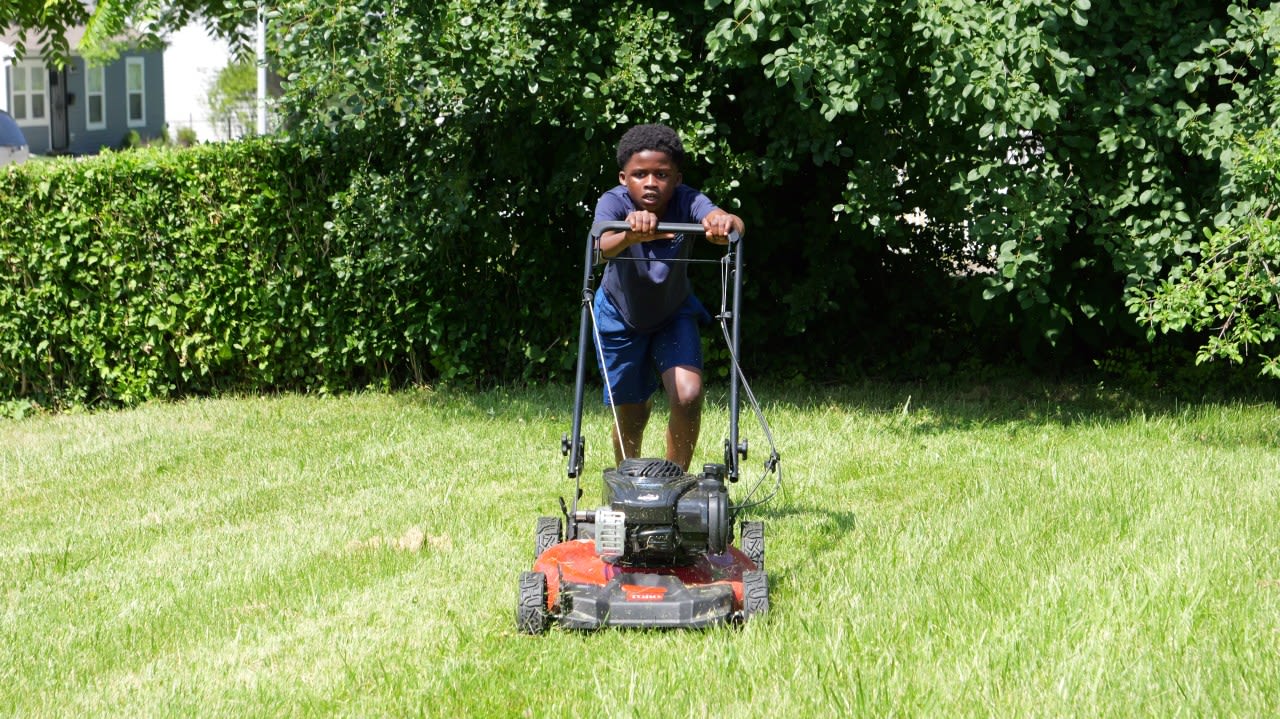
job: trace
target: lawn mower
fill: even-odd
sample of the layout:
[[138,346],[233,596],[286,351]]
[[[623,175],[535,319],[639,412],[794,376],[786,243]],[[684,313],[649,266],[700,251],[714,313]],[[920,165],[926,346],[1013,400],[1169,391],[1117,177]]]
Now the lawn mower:
[[[602,232],[630,229],[625,222],[596,222],[587,238],[572,423],[560,446],[568,460],[567,475],[576,483],[570,504],[560,499],[561,516],[541,516],[536,522],[533,570],[520,573],[516,625],[521,633],[540,634],[554,623],[568,629],[591,630],[607,627],[648,628],[700,628],[749,620],[769,610],[769,588],[765,565],[764,522],[738,520],[743,510],[768,502],[782,485],[779,457],[770,429],[738,363],[742,269],[742,240],[736,233],[731,234],[723,258],[673,260],[678,262],[719,264],[721,268],[721,306],[717,316],[732,362],[728,395],[729,424],[722,463],[704,464],[700,473],[690,473],[666,459],[626,458],[616,467],[603,470],[602,501],[596,508],[581,508],[584,443],[581,432],[587,362],[592,343],[595,270],[604,261],[595,244]],[[739,481],[740,461],[748,457],[748,442],[739,439],[740,388],[750,401],[770,446],[762,476],[739,503],[731,502],[727,485]],[[661,223],[657,233],[705,234],[700,224]],[[772,473],[776,484],[767,497],[751,500]]]

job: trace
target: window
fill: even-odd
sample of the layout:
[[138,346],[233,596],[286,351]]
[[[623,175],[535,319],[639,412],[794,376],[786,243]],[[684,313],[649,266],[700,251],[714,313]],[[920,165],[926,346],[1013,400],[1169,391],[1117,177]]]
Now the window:
[[145,125],[146,121],[145,106],[145,69],[144,58],[138,57],[128,57],[126,63],[127,124],[130,128]]
[[105,129],[106,125],[105,110],[105,77],[104,66],[88,66],[85,71],[86,125],[87,129],[94,130]]
[[19,125],[47,125],[46,108],[46,96],[47,70],[41,65],[26,63],[12,66],[11,82],[10,113]]

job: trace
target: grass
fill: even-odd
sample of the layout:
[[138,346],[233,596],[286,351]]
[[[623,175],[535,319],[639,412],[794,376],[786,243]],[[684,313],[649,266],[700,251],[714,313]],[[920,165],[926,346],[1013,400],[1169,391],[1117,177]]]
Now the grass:
[[[1271,404],[1167,405],[1063,387],[870,387],[759,391],[783,453],[786,491],[753,516],[766,522],[773,611],[764,621],[713,631],[515,634],[515,576],[531,565],[534,521],[571,489],[558,448],[569,421],[568,390],[425,391],[323,398],[220,399],[149,405],[129,411],[0,419],[0,716],[654,716],[1262,716],[1280,707],[1280,412]],[[588,499],[596,498],[609,419],[593,405],[586,425]],[[712,398],[697,462],[714,460],[724,429],[723,398]],[[749,474],[758,471],[766,445],[748,416]]]

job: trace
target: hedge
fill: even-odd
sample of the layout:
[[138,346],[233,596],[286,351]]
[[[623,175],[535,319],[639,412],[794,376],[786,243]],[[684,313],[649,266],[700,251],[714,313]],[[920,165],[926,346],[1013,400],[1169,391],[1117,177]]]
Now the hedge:
[[[368,167],[342,167],[306,155],[293,145],[260,141],[202,146],[187,150],[152,148],[85,159],[36,162],[0,172],[0,400],[22,397],[47,405],[122,403],[218,391],[329,390],[470,375],[526,377],[563,370],[566,359],[548,363],[549,348],[567,345],[572,324],[538,321],[553,310],[515,301],[550,271],[534,262],[518,269],[499,267],[482,241],[463,254],[456,244],[423,237],[420,204],[397,189],[405,185]],[[571,282],[563,292],[570,308],[576,295]]]
[[[481,383],[567,379],[575,358],[582,244],[589,219],[585,203],[569,203],[554,217],[518,212],[502,218],[445,201],[470,194],[431,180],[438,170],[420,162],[411,177],[339,151],[322,153],[286,142],[252,141],[182,149],[148,148],[90,158],[39,161],[0,170],[0,415],[8,402],[48,406],[127,405],[150,399],[228,392],[333,391],[467,378]],[[975,330],[959,310],[982,278],[923,276],[920,263],[860,265],[842,258],[812,265],[812,282],[832,288],[843,277],[856,288],[859,311],[841,312],[795,336],[788,297],[796,285],[778,262],[795,250],[752,219],[748,235],[743,357],[749,373],[801,380],[842,380],[871,373],[892,377],[937,376],[957,366],[979,367],[1008,348],[1009,337]],[[728,359],[714,329],[703,333],[712,375],[726,374]],[[716,278],[694,279],[706,302],[717,302]]]

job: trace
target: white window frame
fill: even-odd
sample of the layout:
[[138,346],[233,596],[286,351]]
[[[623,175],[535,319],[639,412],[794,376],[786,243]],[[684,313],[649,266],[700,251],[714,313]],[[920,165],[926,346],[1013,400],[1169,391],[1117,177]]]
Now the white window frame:
[[[127,126],[131,128],[142,127],[146,125],[146,80],[145,57],[127,57],[125,71],[125,99]],[[130,80],[135,66],[139,67],[139,74],[141,87],[137,89],[130,88]],[[140,117],[135,119],[132,115],[133,103],[133,95],[138,95],[140,99]]]
[[[107,128],[106,87],[105,66],[86,65],[84,74],[85,80],[85,86],[84,90],[86,130],[102,130]],[[92,116],[93,98],[98,98],[101,115],[99,122],[94,122]],[[98,91],[92,90],[90,82],[93,77],[97,77],[98,85]]]
[[[48,71],[42,62],[26,61],[11,66],[9,89],[9,112],[19,126],[30,127],[48,127],[49,121]],[[16,98],[21,95],[24,100],[22,113],[18,114]],[[38,104],[41,110],[41,117],[33,117],[33,111]],[[18,90],[20,83],[23,88]],[[39,103],[34,102],[38,97]]]

